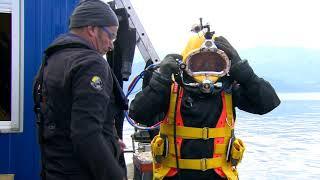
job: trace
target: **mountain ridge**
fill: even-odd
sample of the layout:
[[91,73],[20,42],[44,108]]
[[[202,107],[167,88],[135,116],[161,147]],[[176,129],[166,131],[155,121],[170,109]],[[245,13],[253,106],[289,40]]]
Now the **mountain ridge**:
[[[251,65],[255,72],[259,77],[263,78],[271,83],[277,92],[320,92],[320,72],[318,67],[320,67],[320,50],[316,49],[310,49],[298,47],[254,47],[256,48],[242,49],[238,51],[242,59],[248,59],[249,64]],[[142,71],[145,65],[141,57],[137,56],[133,64],[132,74],[129,80]],[[160,53],[159,56],[164,57],[165,53]],[[124,89],[127,87],[128,82],[126,81]]]

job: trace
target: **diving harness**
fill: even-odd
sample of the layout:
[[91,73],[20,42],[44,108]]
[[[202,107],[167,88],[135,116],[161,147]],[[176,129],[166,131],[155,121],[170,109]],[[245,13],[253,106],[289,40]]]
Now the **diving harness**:
[[[170,103],[168,112],[164,120],[157,123],[150,127],[146,127],[138,125],[130,118],[126,111],[126,117],[129,123],[137,129],[148,130],[161,128],[159,134],[155,136],[151,143],[151,147],[153,160],[153,179],[162,179],[166,176],[173,176],[181,169],[185,169],[200,170],[204,171],[214,169],[216,173],[223,177],[234,180],[238,179],[236,167],[242,159],[245,148],[244,143],[234,135],[234,124],[231,87],[233,86],[229,84],[229,88],[217,79],[209,77],[221,77],[226,76],[230,68],[230,62],[226,54],[217,48],[214,44],[213,36],[214,32],[210,32],[209,25],[203,26],[200,18],[200,30],[207,29],[203,42],[200,48],[188,54],[188,56],[184,56],[184,61],[177,60],[181,71],[175,76],[180,78],[182,84],[174,83],[171,88]],[[215,93],[220,92],[223,99],[223,109],[216,127],[214,128],[202,127],[204,128],[187,127],[183,125],[183,120],[180,112],[181,100],[183,93],[182,87],[189,87],[198,88],[204,93]],[[212,158],[192,159],[182,159],[180,152],[181,146],[183,139],[201,139],[205,140],[214,138],[214,150]],[[208,66],[204,64],[193,65],[200,59],[196,54],[204,53],[205,57],[217,57],[221,65],[214,66],[210,69],[204,69]],[[138,81],[144,76],[145,71],[158,68],[158,65],[152,65],[148,67],[133,80],[128,89],[127,97],[131,94]],[[195,78],[196,82],[189,82],[185,80],[184,73]]]

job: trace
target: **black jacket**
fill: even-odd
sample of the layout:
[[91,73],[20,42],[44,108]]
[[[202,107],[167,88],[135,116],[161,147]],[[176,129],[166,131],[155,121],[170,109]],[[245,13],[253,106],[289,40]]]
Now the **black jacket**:
[[[119,154],[119,147],[117,141],[117,137],[114,131],[114,113],[118,107],[115,100],[115,94],[116,84],[111,70],[106,60],[86,41],[80,37],[72,34],[64,34],[57,38],[48,48],[74,43],[83,45],[88,48],[65,48],[56,52],[47,59],[47,64],[44,66],[43,77],[44,94],[46,102],[43,114],[44,119],[43,134],[43,145],[41,149],[43,164],[42,171],[43,179],[50,180],[64,179],[73,180],[88,180],[123,179],[124,175],[117,161]],[[42,73],[38,73],[37,77]]]
[[[233,106],[250,113],[259,114],[264,114],[269,112],[279,105],[280,101],[271,85],[266,81],[256,76],[252,69],[249,65],[247,61],[242,61],[231,69],[231,77],[224,78],[224,83],[236,80],[238,84],[232,86]],[[198,89],[188,87],[184,87],[184,92],[180,109],[185,126],[202,128],[203,127],[209,127],[214,128],[216,125],[222,110],[222,100],[221,93],[217,92],[212,94],[204,94]],[[171,82],[169,79],[164,78],[161,74],[153,73],[153,75],[148,86],[136,95],[133,101],[131,102],[129,115],[135,120],[142,124],[151,125],[156,122],[151,121],[159,114],[163,114],[167,112],[169,107],[170,88]],[[205,140],[187,140],[185,139],[182,144],[181,149],[181,158],[191,159],[212,158],[213,152],[213,139]],[[181,179],[219,179],[219,176],[212,170],[203,171],[185,170],[180,170]],[[234,118],[236,114],[234,109]]]

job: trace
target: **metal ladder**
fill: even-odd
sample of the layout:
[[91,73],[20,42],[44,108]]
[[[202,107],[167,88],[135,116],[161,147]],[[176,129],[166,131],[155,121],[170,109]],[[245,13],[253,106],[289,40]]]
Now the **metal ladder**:
[[129,26],[136,29],[136,44],[142,56],[145,61],[146,62],[150,60],[155,64],[160,62],[159,58],[153,46],[138,17],[130,1],[131,0],[114,0],[115,4],[117,8],[125,8],[129,16],[128,18],[129,22]]

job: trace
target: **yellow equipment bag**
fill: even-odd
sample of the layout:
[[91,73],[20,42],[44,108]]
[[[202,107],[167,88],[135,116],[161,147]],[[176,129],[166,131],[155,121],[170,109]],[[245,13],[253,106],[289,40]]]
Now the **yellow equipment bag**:
[[245,146],[242,140],[236,138],[232,144],[231,149],[231,162],[233,166],[237,166],[241,161],[245,150]]
[[168,151],[168,138],[166,136],[162,135],[156,135],[151,142],[152,155],[154,160],[158,163],[160,163],[164,160],[163,159],[167,157]]

